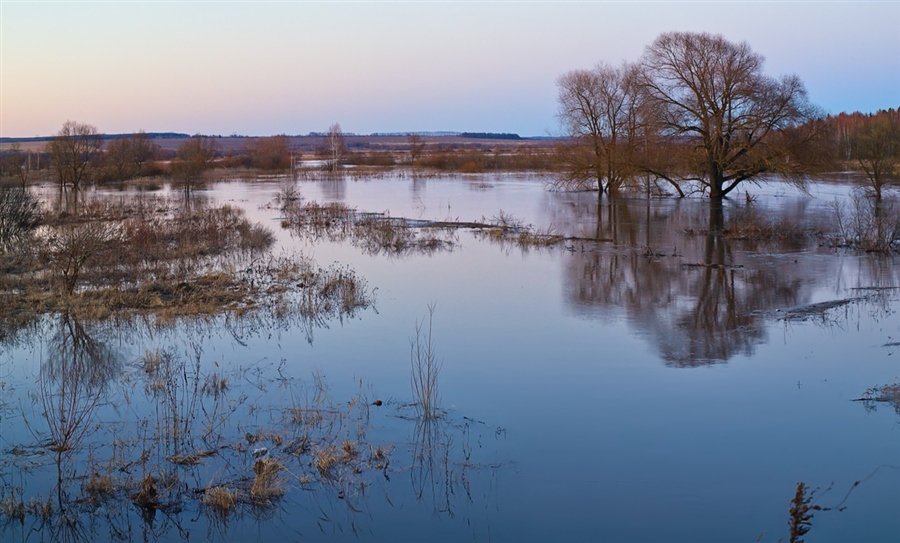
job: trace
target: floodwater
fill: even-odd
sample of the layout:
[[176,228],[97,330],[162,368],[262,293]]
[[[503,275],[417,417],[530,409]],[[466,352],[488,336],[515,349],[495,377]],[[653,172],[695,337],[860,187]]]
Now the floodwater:
[[[335,202],[407,219],[477,221],[503,214],[571,238],[559,246],[522,248],[463,229],[452,232],[454,246],[419,254],[372,254],[346,240],[310,239],[284,228],[274,198],[279,182],[220,183],[201,195],[210,202],[236,206],[277,233],[277,251],[301,251],[323,264],[348,265],[375,290],[375,305],[355,316],[307,326],[221,318],[158,332],[139,324],[81,323],[69,316],[46,317],[35,330],[0,348],[0,473],[5,496],[48,497],[69,515],[0,522],[1,541],[273,541],[747,541],[788,541],[788,511],[799,481],[816,490],[812,503],[833,510],[815,511],[806,542],[894,541],[900,530],[900,414],[889,405],[855,402],[867,389],[900,379],[900,260],[819,245],[820,237],[781,241],[730,241],[707,235],[709,203],[701,198],[597,200],[595,193],[551,192],[542,177],[496,176],[306,181],[298,187],[305,201]],[[763,216],[827,228],[835,200],[847,199],[850,190],[840,183],[817,185],[808,195],[774,182],[750,190],[759,196],[747,205],[743,193],[724,205],[725,220],[751,204]],[[90,351],[98,377],[93,385],[69,384],[89,398],[69,406],[68,417],[90,407],[75,450],[59,455],[45,449],[63,380],[53,372],[62,357]],[[433,304],[433,340],[438,361],[441,417],[425,425],[412,405],[409,344]],[[249,484],[258,457],[278,459],[284,496],[219,515],[204,506],[196,488]],[[180,503],[149,512],[132,504],[133,490],[101,492],[89,484],[94,471],[134,484],[151,471]],[[316,467],[315,446],[356,442],[357,455],[323,471]],[[143,358],[147,352],[164,352],[175,369],[161,380]],[[195,463],[174,461],[198,450],[213,451]],[[304,423],[284,415],[298,410],[320,417]],[[312,452],[297,452],[301,435],[311,436]],[[211,373],[228,380],[226,387],[208,386]],[[830,309],[810,305],[843,300]]]

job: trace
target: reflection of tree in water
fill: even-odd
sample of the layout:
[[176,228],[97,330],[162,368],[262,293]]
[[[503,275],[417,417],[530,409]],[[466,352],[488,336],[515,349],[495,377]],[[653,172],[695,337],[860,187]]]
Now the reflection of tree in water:
[[332,176],[317,182],[320,186],[324,200],[331,202],[344,202],[346,195],[347,178],[342,175],[338,176]]
[[686,235],[685,230],[699,227],[683,212],[688,202],[651,210],[647,203],[636,200],[609,199],[601,207],[594,231],[602,239],[614,241],[618,247],[610,248],[583,243],[568,260],[567,280],[570,304],[579,312],[593,314],[599,308],[623,308],[632,324],[651,336],[666,363],[678,366],[692,366],[724,361],[739,353],[751,354],[756,346],[766,340],[763,312],[796,305],[808,299],[813,285],[819,279],[801,266],[778,265],[777,269],[740,261],[742,254],[735,251],[734,243],[718,234],[723,223],[722,215],[711,209],[707,235]]
[[42,517],[54,540],[67,541],[88,541],[92,539],[80,521],[69,491],[77,477],[77,459],[90,435],[98,427],[93,423],[103,395],[112,378],[117,375],[121,367],[120,355],[98,336],[104,334],[102,330],[91,330],[76,313],[67,311],[60,315],[48,345],[48,355],[41,367],[39,377],[39,396],[46,429],[32,428],[41,441],[41,446],[51,454],[56,473],[55,502],[41,502]]

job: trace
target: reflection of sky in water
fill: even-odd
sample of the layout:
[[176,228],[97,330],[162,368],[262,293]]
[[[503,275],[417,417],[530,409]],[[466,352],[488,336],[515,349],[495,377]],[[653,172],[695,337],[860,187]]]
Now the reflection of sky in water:
[[[765,530],[773,541],[785,534],[788,506],[798,481],[835,489],[817,502],[827,506],[839,502],[853,482],[900,459],[896,414],[884,407],[871,414],[851,401],[868,388],[900,378],[895,348],[881,347],[900,338],[897,302],[855,304],[833,312],[827,321],[782,323],[776,310],[855,295],[854,287],[900,285],[900,270],[892,260],[834,253],[811,240],[785,249],[774,244],[708,246],[705,236],[684,235],[685,228],[702,229],[706,203],[699,200],[630,200],[601,207],[599,229],[595,195],[548,192],[539,178],[489,177],[306,182],[300,186],[305,200],[340,201],[364,211],[389,211],[394,217],[475,220],[505,211],[526,222],[570,235],[613,239],[603,243],[577,242],[568,249],[522,251],[481,241],[462,231],[455,251],[400,258],[362,255],[351,244],[298,242],[278,227],[277,210],[265,208],[278,184],[221,183],[207,195],[243,207],[251,218],[275,228],[280,243],[307,251],[323,265],[336,261],[349,264],[377,290],[376,310],[315,332],[312,346],[301,333],[262,331],[240,346],[224,330],[193,338],[202,344],[204,364],[276,366],[284,358],[283,374],[302,379],[321,369],[337,399],[351,396],[362,378],[378,398],[409,402],[409,339],[430,302],[437,305],[434,321],[438,357],[444,360],[440,394],[457,422],[467,416],[507,430],[500,439],[487,431],[475,447],[479,462],[503,464],[499,470],[474,476],[472,501],[459,497],[459,518],[436,515],[409,492],[409,473],[397,473],[385,487],[391,506],[374,491],[366,501],[363,539],[393,540],[487,538],[492,540],[753,541]],[[898,470],[885,467],[855,490],[842,513],[816,513],[808,541],[887,541],[898,532]],[[774,215],[784,210],[815,221],[826,219],[828,205],[843,189],[829,184],[813,188],[813,199],[771,184],[762,188],[756,205]],[[27,346],[4,354],[2,377],[17,388],[7,397],[18,398],[32,384],[28,372],[41,349]],[[115,337],[113,346],[129,358],[160,342],[185,346],[185,337],[135,335]],[[1,425],[5,446],[29,436],[7,413]],[[409,439],[409,429],[387,416],[377,421],[385,435]],[[289,535],[307,513],[293,515],[267,529]],[[717,317],[703,319],[696,307],[712,308]],[[643,257],[645,245],[667,256]],[[313,538],[321,532],[306,525],[301,532]],[[705,263],[726,264],[724,269],[686,265]],[[356,538],[347,530],[339,538]]]

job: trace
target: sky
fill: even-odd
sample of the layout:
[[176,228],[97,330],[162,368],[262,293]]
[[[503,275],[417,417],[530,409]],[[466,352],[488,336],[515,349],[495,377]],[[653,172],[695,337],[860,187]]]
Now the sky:
[[55,134],[67,119],[92,124],[105,133],[124,133],[138,130],[230,135],[306,134],[339,122],[344,132],[475,131],[540,136],[558,134],[556,79],[565,72],[607,62],[635,61],[660,33],[671,31],[712,32],[736,42],[746,41],[767,59],[763,69],[770,75],[797,74],[805,84],[811,101],[828,113],[900,108],[900,2],[788,2],[394,1],[311,2],[307,1],[0,1],[0,137],[45,136]]

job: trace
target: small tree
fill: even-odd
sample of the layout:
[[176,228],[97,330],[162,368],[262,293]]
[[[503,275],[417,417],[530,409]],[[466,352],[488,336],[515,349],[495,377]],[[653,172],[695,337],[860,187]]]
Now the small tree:
[[851,153],[865,173],[872,193],[876,202],[880,202],[882,198],[882,192],[889,184],[896,183],[900,172],[900,124],[885,116],[878,116],[852,132],[849,138]]
[[615,67],[600,63],[593,70],[576,70],[566,73],[557,80],[559,109],[559,119],[570,140],[561,147],[559,155],[567,170],[564,184],[571,187],[587,188],[595,183],[600,194],[615,192],[633,178],[636,172],[632,155],[638,142],[638,113],[640,105],[640,95],[635,84],[634,68],[628,65]]
[[151,139],[142,129],[129,137],[129,141],[131,150],[131,158],[136,168],[135,176],[141,176],[145,164],[156,159],[160,150],[160,146]]
[[68,120],[49,144],[47,150],[61,190],[69,185],[76,193],[84,183],[89,181],[98,160],[103,141],[95,126]]
[[31,153],[28,151],[22,152],[20,143],[13,143],[4,160],[4,168],[8,174],[14,178],[19,183],[23,189],[25,188],[32,168],[31,161]]
[[258,138],[248,146],[247,153],[250,158],[250,162],[253,167],[265,170],[288,170],[291,166],[291,151],[287,135],[277,135],[275,136]]
[[336,172],[340,166],[341,162],[347,151],[342,130],[338,123],[334,123],[329,129],[325,137],[325,151],[327,158],[328,169],[332,172]]
[[185,193],[189,194],[202,185],[204,173],[211,167],[212,163],[218,152],[218,147],[215,140],[198,136],[194,136],[180,145],[177,150],[177,158],[172,164],[172,176]]
[[40,220],[40,207],[36,197],[22,187],[0,187],[0,253],[12,253],[20,250],[30,239],[33,232]]
[[410,146],[410,158],[411,162],[415,162],[423,153],[425,149],[425,144],[422,139],[418,134],[412,134],[408,136],[408,142]]
[[133,177],[136,175],[137,169],[134,163],[131,143],[128,138],[118,138],[109,142],[106,148],[105,156],[104,160],[107,165],[107,173],[104,177],[111,177],[118,181],[124,181]]

